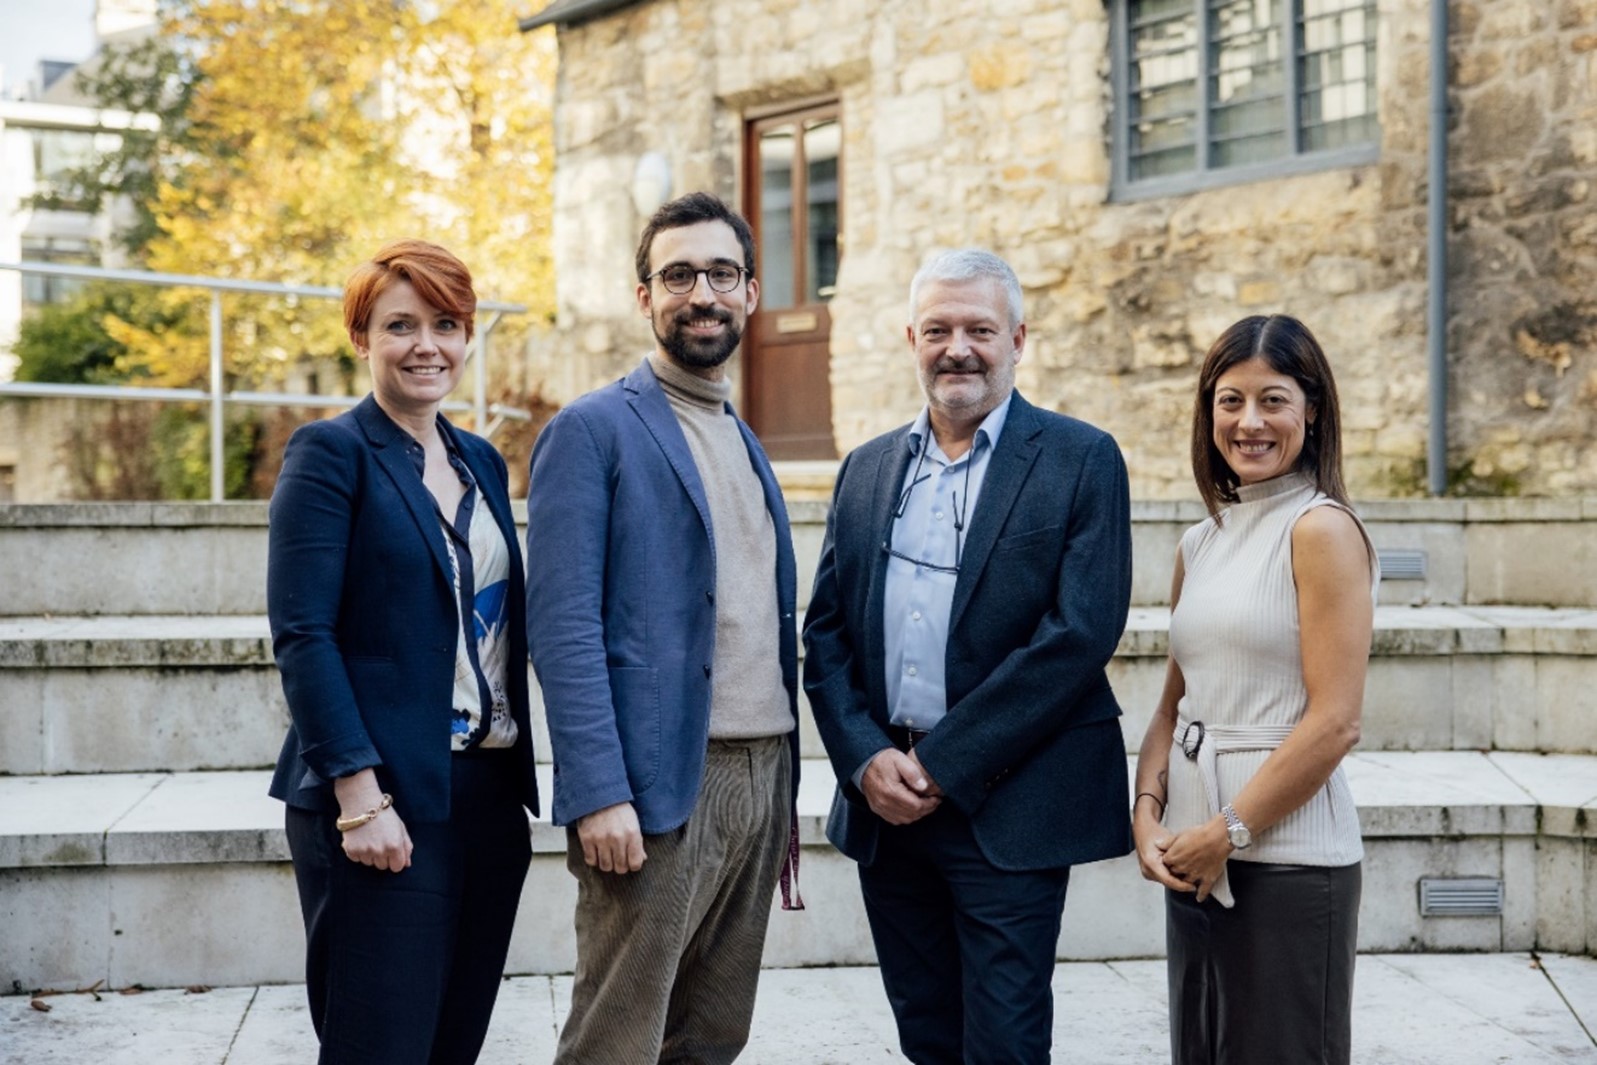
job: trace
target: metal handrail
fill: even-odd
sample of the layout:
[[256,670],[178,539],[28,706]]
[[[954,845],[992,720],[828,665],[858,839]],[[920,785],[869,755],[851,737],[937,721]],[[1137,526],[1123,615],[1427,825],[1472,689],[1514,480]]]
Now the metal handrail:
[[[211,501],[224,500],[223,430],[225,405],[351,407],[360,401],[358,397],[224,390],[222,292],[235,292],[340,299],[344,293],[336,288],[27,261],[0,262],[0,269],[48,276],[206,289],[210,292],[209,389],[147,388],[132,386],[0,382],[0,397],[111,399],[201,402],[209,403]],[[474,368],[474,402],[445,401],[444,410],[473,412],[479,432],[488,437],[504,420],[531,421],[532,413],[520,408],[486,402],[486,372],[490,335],[506,313],[526,313],[526,305],[485,299],[477,304],[479,315],[487,312],[466,352]]]

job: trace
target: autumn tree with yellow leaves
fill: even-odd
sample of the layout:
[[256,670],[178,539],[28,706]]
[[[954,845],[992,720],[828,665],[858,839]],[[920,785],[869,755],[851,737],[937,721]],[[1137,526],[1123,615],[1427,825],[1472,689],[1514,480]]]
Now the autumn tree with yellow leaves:
[[[134,196],[140,219],[132,252],[140,266],[162,272],[339,287],[351,269],[389,238],[414,235],[446,245],[472,268],[480,296],[526,304],[529,314],[506,319],[495,335],[495,350],[509,353],[528,328],[554,314],[550,234],[553,149],[551,121],[555,57],[552,32],[519,33],[512,0],[165,0],[156,40],[107,57],[91,90],[105,105],[160,112],[163,130],[82,176],[85,195],[115,191]],[[92,378],[177,387],[204,385],[208,374],[207,295],[188,289],[142,289],[132,297],[89,291],[75,308],[104,342],[93,347]],[[337,301],[229,294],[224,297],[226,358],[230,387],[273,387],[298,366],[331,363],[360,390]],[[167,491],[190,495],[203,478],[203,423],[191,420],[175,450],[196,455],[189,469],[166,480],[190,485]],[[246,493],[254,476],[248,469],[229,472],[230,494]],[[39,329],[62,331],[71,306],[41,317]],[[240,431],[260,435],[263,420],[242,415]],[[246,456],[264,449],[245,440],[229,453]],[[48,337],[30,337],[24,325],[24,340],[49,351]]]
[[[527,304],[533,319],[553,314],[553,291],[549,233],[553,159],[551,121],[554,54],[550,36],[517,32],[514,5],[506,0],[442,0],[434,3],[381,0],[189,0],[168,10],[163,29],[195,57],[188,144],[157,186],[152,207],[159,231],[146,248],[146,266],[159,271],[338,286],[353,266],[393,236],[419,236],[449,246],[469,264],[483,296]],[[270,375],[272,362],[348,350],[335,307],[321,301],[239,300],[251,313],[235,316],[235,373]],[[203,376],[204,362],[131,334],[120,338],[161,379]]]

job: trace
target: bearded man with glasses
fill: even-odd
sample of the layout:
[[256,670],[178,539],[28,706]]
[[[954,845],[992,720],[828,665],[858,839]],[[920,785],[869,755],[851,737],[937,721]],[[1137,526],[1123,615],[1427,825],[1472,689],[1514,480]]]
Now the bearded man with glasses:
[[856,861],[869,922],[904,1053],[916,1065],[1048,1061],[1053,1028],[1051,982],[1071,865],[1124,855],[1131,850],[1127,764],[1118,705],[1104,671],[1124,628],[1130,599],[1131,547],[1127,471],[1114,439],[1085,423],[1034,407],[1014,390],[1015,372],[1027,340],[1019,281],[1007,263],[989,252],[968,249],[937,254],[911,281],[908,341],[927,402],[914,422],[863,445],[843,460],[805,626],[805,688],[840,785],[826,830],[833,844]]
[[797,789],[795,562],[786,510],[766,455],[730,406],[725,368],[759,299],[749,224],[714,196],[696,192],[666,204],[649,220],[636,253],[637,303],[655,338],[654,348],[626,378],[570,403],[540,434],[531,459],[528,506],[527,644],[542,687],[554,761],[553,822],[568,827],[568,868],[578,881],[576,975],[556,1063],[731,1062],[747,1041],[773,889],[781,876],[785,908],[802,908],[789,875],[798,854],[793,800]]

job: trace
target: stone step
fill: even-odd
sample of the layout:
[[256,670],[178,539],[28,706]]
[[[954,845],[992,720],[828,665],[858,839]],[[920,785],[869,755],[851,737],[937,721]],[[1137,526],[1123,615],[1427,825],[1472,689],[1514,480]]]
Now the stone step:
[[[276,758],[288,720],[264,616],[0,617],[0,773],[30,774],[253,768],[271,765]],[[1590,724],[1591,695],[1597,688],[1597,609],[1381,607],[1365,697],[1364,750],[1538,750],[1557,753],[1597,753],[1597,729]],[[1124,710],[1128,750],[1136,750],[1162,686],[1169,612],[1161,608],[1135,608],[1110,670]],[[801,713],[804,753],[813,758],[824,754],[807,709]],[[547,758],[548,746],[535,686],[534,729],[539,751]]]
[[[266,503],[144,503],[0,504],[0,615],[85,614],[257,614],[265,611]],[[1357,503],[1377,547],[1387,555],[1381,601],[1394,604],[1505,604],[1570,607],[1597,606],[1597,504],[1597,499],[1496,499],[1384,500]],[[1175,548],[1183,530],[1205,517],[1196,501],[1139,501],[1132,503],[1134,566],[1133,603],[1150,606],[1167,604]],[[799,564],[800,603],[807,598],[824,534],[827,504],[813,485],[788,503]],[[524,521],[525,505],[516,503],[517,516]]]
[[[1550,953],[1365,954],[1357,960],[1353,1005],[1352,1060],[1365,1065],[1597,1065],[1597,958]],[[124,994],[61,993],[43,997],[52,1012],[40,1013],[26,996],[0,997],[0,1045],[26,1065],[151,1065],[302,1065],[316,1059],[318,1049],[303,984],[217,988],[199,995],[180,988]],[[890,1009],[878,970],[864,967],[769,969],[760,975],[750,1040],[740,1060],[759,1065],[801,1065],[903,1062]],[[1095,1065],[1144,1065],[1169,1059],[1166,965],[1161,959],[1060,963],[1053,974],[1053,1061]],[[478,1065],[524,1065],[551,1061],[571,1004],[572,978],[563,974],[509,977],[501,987]]]
[[[1597,680],[1597,610],[1586,608],[1378,606],[1363,707],[1362,750],[1494,750],[1597,755],[1597,730],[1592,719]],[[1133,608],[1109,674],[1123,710],[1128,749],[1136,750],[1164,685],[1170,611],[1165,608]]]
[[[241,771],[0,778],[0,988],[127,986],[227,985],[302,980],[301,927],[278,803],[265,796],[267,773]],[[1367,951],[1476,950],[1597,951],[1597,756],[1448,752],[1357,752],[1345,762],[1367,844],[1359,949]],[[833,785],[825,762],[806,761],[799,804],[805,912],[773,914],[765,961],[771,967],[870,964],[873,958],[854,868],[824,842],[823,825]],[[1059,952],[1061,960],[1158,957],[1163,951],[1160,889],[1140,879],[1129,857],[1079,868],[1073,876]],[[564,832],[540,821],[531,826],[534,855],[508,964],[512,973],[559,973],[572,969],[574,884],[564,867]],[[1421,916],[1417,899],[1421,877],[1485,877],[1503,881],[1503,910],[1496,916]]]

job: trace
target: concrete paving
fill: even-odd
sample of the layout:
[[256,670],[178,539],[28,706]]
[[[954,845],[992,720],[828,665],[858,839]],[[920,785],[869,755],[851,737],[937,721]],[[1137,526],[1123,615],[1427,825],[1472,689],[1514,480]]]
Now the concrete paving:
[[[1597,959],[1582,956],[1513,954],[1455,955],[1361,955],[1357,969],[1354,1060],[1359,1065],[1597,1065]],[[51,994],[39,999],[50,1011],[35,1010],[27,996],[0,997],[0,1063],[12,1065],[304,1065],[316,1056],[301,985],[222,988],[196,993],[179,990]],[[842,1065],[902,1061],[877,972],[872,968],[768,969],[762,975],[751,1041],[742,1059],[752,1065]],[[1143,1065],[1168,1060],[1164,966],[1159,960],[1061,964],[1056,971],[1055,1061],[1085,1065]],[[570,976],[509,978],[501,992],[481,1065],[530,1065],[551,1061],[559,1025],[569,1007]]]

